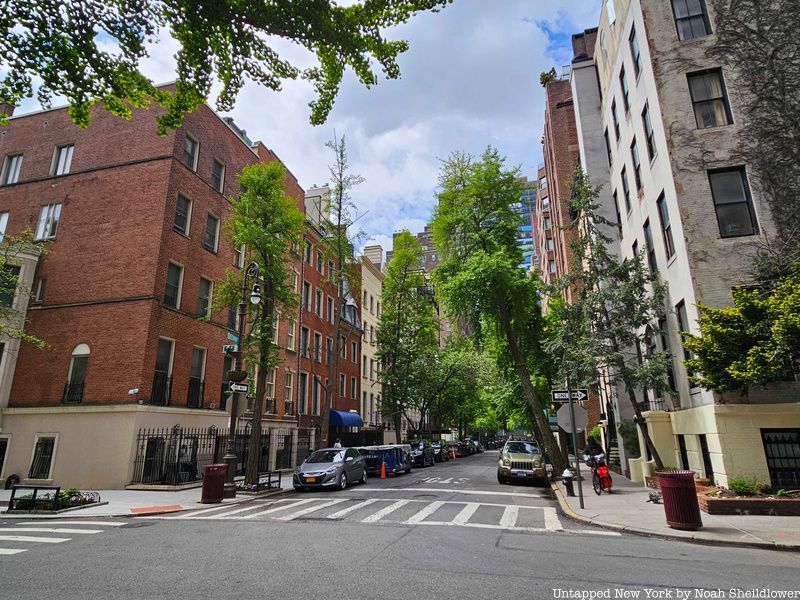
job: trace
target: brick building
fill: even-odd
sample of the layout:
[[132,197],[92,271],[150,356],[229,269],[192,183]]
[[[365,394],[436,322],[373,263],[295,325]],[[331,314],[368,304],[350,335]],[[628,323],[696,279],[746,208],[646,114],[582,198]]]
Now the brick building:
[[[226,270],[244,265],[243,254],[227,245],[222,227],[229,213],[230,198],[240,191],[235,175],[247,164],[278,159],[263,143],[252,144],[243,132],[204,105],[186,118],[182,127],[162,137],[156,135],[153,112],[136,110],[128,123],[95,109],[89,129],[75,128],[65,107],[13,117],[0,136],[0,155],[4,156],[0,202],[7,232],[15,235],[29,228],[44,249],[30,280],[34,294],[27,309],[28,331],[49,344],[44,351],[23,343],[17,355],[2,355],[3,388],[11,387],[0,405],[0,438],[5,439],[6,457],[0,464],[0,476],[95,488],[120,488],[142,476],[133,472],[136,460],[149,461],[151,481],[160,481],[163,474],[151,470],[169,454],[189,453],[195,466],[218,459],[219,447],[204,448],[200,437],[186,438],[187,430],[227,429],[225,374],[232,366],[221,350],[235,327],[235,311],[213,309],[215,283],[225,280]],[[181,445],[143,440],[146,456],[137,456],[137,432],[170,427]],[[291,404],[272,402],[266,419],[275,426],[295,428]],[[287,171],[286,188],[302,207],[303,190]],[[172,475],[173,484],[195,473]],[[285,364],[280,365],[277,381],[284,381]]]

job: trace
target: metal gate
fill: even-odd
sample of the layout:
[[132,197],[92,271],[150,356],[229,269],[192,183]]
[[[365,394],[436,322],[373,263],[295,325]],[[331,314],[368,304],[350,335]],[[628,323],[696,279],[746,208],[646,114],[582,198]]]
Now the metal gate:
[[288,469],[292,467],[293,460],[292,453],[292,440],[293,436],[291,430],[279,429],[281,430],[275,430],[277,445],[276,451],[275,470]]
[[772,486],[775,489],[797,489],[800,485],[800,429],[762,429],[761,434]]

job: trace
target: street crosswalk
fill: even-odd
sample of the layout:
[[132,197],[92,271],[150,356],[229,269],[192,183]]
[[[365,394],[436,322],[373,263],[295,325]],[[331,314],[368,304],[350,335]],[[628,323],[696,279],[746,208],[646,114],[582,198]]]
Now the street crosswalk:
[[15,522],[0,526],[0,557],[18,555],[38,546],[67,543],[80,537],[100,534],[107,530],[127,524],[121,521],[81,521],[77,520],[59,521],[42,519],[37,521]]
[[564,527],[555,508],[551,506],[534,506],[460,500],[426,500],[402,498],[327,497],[312,497],[299,499],[295,496],[265,501],[254,501],[232,506],[222,506],[175,515],[160,515],[142,518],[160,520],[239,520],[287,522],[300,520],[339,521],[378,524],[470,527],[484,529],[525,533],[558,533],[620,536],[617,532],[588,529],[571,529]]

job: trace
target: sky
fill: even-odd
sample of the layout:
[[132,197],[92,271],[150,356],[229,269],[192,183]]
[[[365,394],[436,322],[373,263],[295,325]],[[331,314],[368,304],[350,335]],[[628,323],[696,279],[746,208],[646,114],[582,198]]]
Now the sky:
[[[276,152],[304,188],[330,181],[328,166],[334,158],[324,142],[345,134],[353,173],[361,174],[366,180],[351,193],[359,215],[357,226],[363,234],[362,243],[377,243],[390,250],[392,233],[406,227],[413,233],[421,231],[433,212],[440,161],[456,150],[479,154],[490,144],[507,157],[509,166],[520,166],[522,174],[534,179],[541,154],[544,97],[538,73],[569,64],[571,54],[570,34],[598,25],[601,0],[456,0],[439,13],[422,13],[404,25],[385,32],[390,39],[408,39],[411,49],[399,58],[401,80],[382,80],[369,90],[348,73],[326,124],[310,126],[308,104],[315,95],[308,82],[288,81],[278,93],[248,82],[229,114],[253,141],[259,140]],[[175,42],[164,34],[141,67],[156,83],[174,80]],[[311,64],[306,50],[281,41],[276,49],[302,66]],[[39,107],[32,105],[20,107],[19,114]]]

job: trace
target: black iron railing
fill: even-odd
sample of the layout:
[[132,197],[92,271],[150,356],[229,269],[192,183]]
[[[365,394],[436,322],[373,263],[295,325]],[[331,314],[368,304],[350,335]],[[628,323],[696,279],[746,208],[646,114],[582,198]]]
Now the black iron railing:
[[271,414],[276,414],[276,402],[275,398],[265,398],[265,409],[266,413]]
[[291,430],[275,430],[277,447],[276,450],[276,459],[275,470],[292,468],[292,442],[293,436]]
[[62,404],[77,404],[82,402],[84,387],[84,382],[74,383],[69,382],[65,384],[62,399]]
[[187,408],[201,408],[203,404],[204,381],[198,378],[190,377],[189,381],[187,397]]
[[152,391],[149,403],[155,405],[159,405],[166,406],[170,404],[171,388],[172,379],[167,372],[159,371],[155,371],[154,374]]
[[646,400],[639,402],[640,410],[645,411],[665,411],[665,402],[663,398],[651,400]]
[[284,404],[284,415],[286,416],[290,416],[295,414],[294,409],[294,402],[292,401],[285,401]]

